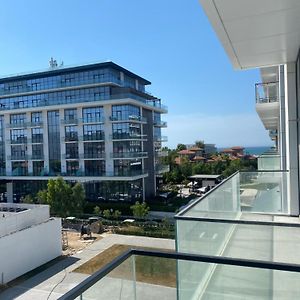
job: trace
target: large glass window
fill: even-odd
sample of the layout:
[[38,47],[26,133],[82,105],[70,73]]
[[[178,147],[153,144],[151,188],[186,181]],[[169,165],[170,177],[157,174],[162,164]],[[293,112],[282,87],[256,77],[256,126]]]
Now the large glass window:
[[60,174],[61,170],[61,163],[60,158],[61,160],[60,141],[60,128],[59,111],[55,110],[57,111],[48,111],[48,136],[49,158],[49,171],[50,175]]
[[20,114],[11,114],[10,117],[10,124],[20,124],[20,125],[25,123],[26,121],[26,114],[24,113]]
[[68,122],[76,122],[77,120],[77,109],[65,109],[64,112],[64,120]]
[[115,153],[119,153],[136,152],[141,152],[142,150],[142,146],[140,141],[136,141],[135,140],[131,141],[114,141],[113,144],[113,152]]
[[38,124],[42,122],[42,112],[32,112],[31,115],[31,122],[34,124]]
[[77,126],[66,126],[65,129],[65,141],[78,141],[78,131]]
[[[56,88],[75,86],[86,84],[97,83],[112,82],[120,84],[120,72],[116,70],[108,68],[100,68],[92,70],[73,72],[67,74],[59,75],[54,75],[46,77],[15,81],[0,84],[0,95],[6,95],[25,92],[38,91],[51,89]],[[126,82],[128,81],[131,86],[133,79],[129,78]]]
[[115,160],[114,163],[114,168],[115,176],[130,176],[140,174],[142,169],[142,162],[140,159],[137,159],[133,160]]
[[113,138],[116,139],[124,139],[137,138],[141,138],[141,125],[137,123],[113,123],[112,126],[113,134]]
[[27,146],[25,145],[13,145],[15,146],[11,146],[11,158],[14,159],[25,159],[26,157],[27,150]]
[[12,129],[11,132],[11,143],[18,144],[16,143],[20,144],[27,143],[27,131],[24,129]]
[[77,161],[67,161],[66,163],[67,171],[67,175],[73,176],[77,176],[82,174],[79,174],[79,162]]
[[33,128],[31,129],[32,133],[32,143],[43,143],[43,128]]
[[112,108],[112,119],[113,121],[130,120],[140,120],[140,109],[138,106],[130,105],[113,105]]
[[27,162],[23,161],[24,162],[12,162],[12,171],[13,175],[18,176],[27,176],[28,174],[28,169]]
[[33,144],[32,147],[32,159],[43,159],[43,144]]
[[104,158],[105,150],[105,146],[104,142],[87,142],[85,143],[84,144],[84,158]]
[[84,140],[104,140],[104,132],[103,125],[101,124],[97,124],[93,125],[84,125],[83,128]]
[[85,108],[82,110],[83,118],[83,122],[85,123],[89,123],[96,122],[94,123],[101,122],[102,122],[103,118],[103,107],[92,107],[90,108]]
[[66,143],[66,159],[78,159],[79,155],[78,154],[78,144],[76,143]]
[[85,163],[85,175],[88,176],[103,176],[105,173],[105,161],[103,160],[94,160],[88,161],[90,160],[85,160],[84,165]]
[[0,104],[1,108],[6,110],[9,109],[27,108],[40,106],[44,106],[64,104],[73,103],[90,102],[102,100],[106,100],[110,98],[110,87],[95,87],[91,88],[86,88],[70,90],[62,91],[51,92],[47,92],[39,94],[29,95],[14,97],[0,98]]
[[33,161],[33,175],[36,176],[41,176],[45,174],[43,174],[44,172],[44,162],[42,161]]

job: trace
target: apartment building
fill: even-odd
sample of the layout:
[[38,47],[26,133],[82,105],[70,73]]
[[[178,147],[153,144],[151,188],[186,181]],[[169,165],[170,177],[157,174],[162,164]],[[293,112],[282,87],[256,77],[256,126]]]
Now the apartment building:
[[61,176],[67,181],[84,183],[88,200],[134,201],[152,197],[156,194],[157,177],[163,172],[161,144],[167,139],[160,132],[167,125],[161,118],[162,114],[167,112],[167,108],[162,104],[160,99],[147,92],[145,87],[151,85],[149,81],[112,62],[107,62],[69,67],[60,66],[51,58],[49,70],[0,78],[0,180],[7,185],[7,202],[19,201],[20,197],[43,188],[49,179]]

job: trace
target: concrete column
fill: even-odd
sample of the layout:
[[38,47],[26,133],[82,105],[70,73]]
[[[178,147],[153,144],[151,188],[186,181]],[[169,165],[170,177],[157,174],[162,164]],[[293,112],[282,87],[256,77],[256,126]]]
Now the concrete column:
[[47,111],[45,110],[43,111],[42,111],[43,129],[43,145],[44,163],[44,169],[48,174],[49,170],[49,151],[48,144],[49,146],[48,131],[48,126]]
[[10,135],[10,130],[9,126],[10,122],[10,116],[9,114],[5,114],[4,117],[4,127],[5,125],[4,134],[5,147],[6,163],[6,175],[11,175],[12,171],[11,160],[7,158],[10,156],[11,156],[11,152]]
[[7,183],[6,182],[7,198],[7,203],[11,203],[15,202],[13,200],[13,183],[11,182]]
[[138,81],[139,80],[135,79],[135,89],[138,90],[139,84],[138,86]]
[[77,126],[78,132],[78,138],[79,136],[78,144],[79,162],[79,169],[82,171],[84,171],[84,151],[83,134],[83,124],[82,120],[83,118],[82,111],[82,107],[78,108],[77,109],[77,116],[79,120],[78,127]]
[[114,162],[111,156],[113,152],[113,148],[112,135],[112,124],[110,121],[111,112],[112,108],[110,104],[106,105],[105,104],[103,108],[104,114],[104,118],[105,124],[104,122],[105,142],[105,165],[106,171],[109,175],[109,173],[113,173],[114,169]]
[[60,144],[61,156],[61,171],[62,173],[66,173],[66,160],[65,156],[66,152],[65,141],[65,127],[63,122],[62,121],[64,118],[64,109],[59,109],[60,127],[60,136],[61,140]]
[[278,139],[279,139],[278,143],[280,156],[281,160],[281,164],[280,165],[282,170],[286,170],[287,169],[286,160],[286,138],[285,117],[285,96],[284,75],[284,66],[279,66],[278,70],[279,72],[279,93],[280,111],[280,115],[278,135]]
[[287,180],[288,184],[288,190],[289,210],[291,214],[295,216],[299,214],[299,179],[298,175],[299,167],[298,150],[299,142],[298,119],[297,105],[296,84],[296,67],[295,63],[288,63],[285,67],[284,73],[285,77],[285,101],[286,141],[287,167],[289,171]]

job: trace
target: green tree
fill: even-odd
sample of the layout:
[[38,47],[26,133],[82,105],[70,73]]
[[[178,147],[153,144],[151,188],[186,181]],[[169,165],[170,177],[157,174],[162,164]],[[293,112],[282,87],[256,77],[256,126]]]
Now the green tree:
[[195,142],[195,146],[199,148],[204,148],[204,141],[202,140],[196,140]]
[[84,188],[82,184],[78,182],[72,188],[71,201],[71,205],[69,206],[72,212],[70,212],[71,214],[74,213],[81,213],[83,210],[84,203],[85,197],[85,193]]
[[117,219],[122,215],[121,211],[117,210],[115,210],[113,214],[113,216],[116,220]]
[[100,207],[99,206],[95,206],[93,210],[94,214],[99,215],[100,213]]
[[135,204],[130,207],[132,211],[134,216],[139,218],[143,218],[143,217],[147,216],[148,212],[149,212],[149,208],[146,203],[146,202],[141,203],[137,201],[136,200]]
[[177,151],[186,150],[187,149],[186,145],[185,145],[181,143],[179,143],[176,148]]
[[107,210],[103,210],[103,216],[106,218],[110,218],[111,217],[111,213],[109,209],[105,209]]
[[64,179],[60,177],[56,179],[49,179],[47,186],[47,190],[40,191],[37,196],[41,201],[43,203],[50,205],[51,213],[65,218],[66,216],[82,212],[83,208],[83,202],[85,197],[83,188],[82,184],[78,183],[72,188],[68,183],[63,180]]

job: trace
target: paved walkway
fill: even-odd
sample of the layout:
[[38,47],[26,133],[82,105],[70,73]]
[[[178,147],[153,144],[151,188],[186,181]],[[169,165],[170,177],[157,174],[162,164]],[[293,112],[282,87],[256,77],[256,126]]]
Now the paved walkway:
[[30,299],[45,300],[56,299],[83,281],[89,275],[71,272],[76,268],[113,245],[116,244],[120,244],[149,247],[170,249],[171,250],[175,249],[175,244],[174,240],[122,235],[108,234],[104,234],[102,239],[95,242],[81,251],[59,262],[40,273],[25,281],[0,293],[0,300],[20,299],[25,300]]

